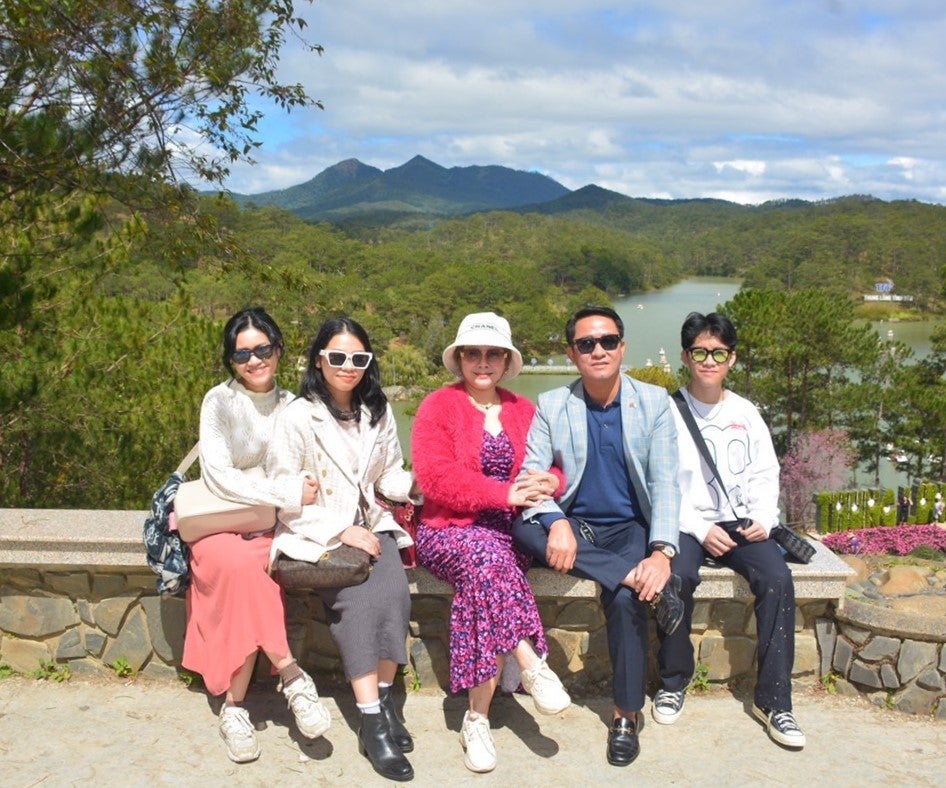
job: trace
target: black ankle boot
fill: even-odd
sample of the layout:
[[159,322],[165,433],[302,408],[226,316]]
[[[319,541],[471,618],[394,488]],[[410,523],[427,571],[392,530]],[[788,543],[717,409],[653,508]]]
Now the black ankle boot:
[[391,686],[379,688],[379,698],[382,714],[386,720],[393,739],[402,753],[408,753],[413,751],[414,745],[412,738],[397,713]]
[[385,778],[396,781],[407,781],[413,779],[414,774],[412,766],[397,746],[388,727],[384,714],[362,714],[360,728],[358,732],[359,752],[367,757],[375,771]]

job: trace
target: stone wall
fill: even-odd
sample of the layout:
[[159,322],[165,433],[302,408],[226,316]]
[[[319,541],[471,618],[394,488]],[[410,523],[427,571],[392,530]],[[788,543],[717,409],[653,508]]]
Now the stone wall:
[[[74,674],[107,674],[118,659],[126,669],[158,677],[174,677],[180,664],[185,620],[184,599],[157,597],[154,576],[145,561],[140,532],[146,511],[0,509],[0,661],[20,673],[34,672],[41,663],[67,665]],[[528,574],[549,636],[551,664],[573,691],[591,694],[608,692],[611,672],[597,584],[535,568]],[[721,682],[755,673],[755,624],[750,592],[745,581],[726,568],[703,567],[696,597],[693,636],[697,659],[707,666],[707,680]],[[409,631],[410,683],[423,690],[439,691],[447,687],[449,614],[451,589],[420,568],[409,572],[413,615]],[[816,556],[809,565],[791,564],[797,599],[795,676],[817,678],[824,655],[817,652],[816,620],[831,617],[852,570],[821,544],[816,544]],[[287,599],[287,624],[292,651],[306,668],[316,673],[341,673],[340,662],[319,601],[306,593],[291,593]]]
[[[156,596],[152,573],[130,568],[101,571],[66,569],[2,568],[0,584],[0,662],[23,674],[36,670],[41,662],[68,666],[73,675],[109,674],[116,660],[131,670],[155,677],[174,678],[180,666],[185,623],[185,607],[183,598]],[[611,673],[603,612],[590,583],[579,591],[563,591],[564,596],[539,596],[538,602],[550,645],[550,663],[571,690],[591,694],[608,691]],[[697,600],[692,635],[698,660],[707,666],[707,678],[718,683],[753,674],[756,649],[754,613],[749,599]],[[448,684],[448,627],[451,597],[447,588],[436,583],[422,570],[413,571],[412,618],[409,631],[410,683],[423,690],[445,690]],[[292,592],[286,600],[289,643],[303,666],[315,673],[342,673],[339,656],[329,632],[320,600],[303,592]],[[795,676],[817,679],[820,662],[815,635],[815,621],[832,613],[832,604],[826,600],[802,601],[796,613]],[[534,569],[529,578],[538,586],[549,573]]]
[[816,624],[821,654],[820,673],[834,677],[837,687],[843,691],[863,692],[879,704],[912,714],[925,715],[933,714],[940,719],[946,718],[946,624],[941,617],[904,613],[848,599],[843,610],[836,615],[836,620],[823,619]]

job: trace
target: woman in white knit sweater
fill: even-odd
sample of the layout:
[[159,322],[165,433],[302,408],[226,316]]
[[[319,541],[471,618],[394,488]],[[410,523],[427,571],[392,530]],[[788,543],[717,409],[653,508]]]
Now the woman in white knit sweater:
[[[310,739],[322,735],[330,725],[330,716],[318,697],[313,680],[299,668],[288,647],[282,591],[268,573],[273,531],[249,537],[226,532],[203,538],[191,545],[191,584],[187,593],[187,624],[182,665],[200,674],[210,694],[226,696],[219,716],[219,730],[231,759],[240,763],[258,758],[260,748],[244,702],[259,649],[263,651],[280,675],[282,689],[301,732]],[[200,416],[200,474],[211,491],[223,498],[249,504],[267,504],[295,512],[316,499],[317,481],[304,474],[269,480],[262,473],[277,414],[292,400],[292,394],[276,385],[275,376],[284,346],[281,332],[272,317],[259,307],[235,313],[224,327],[223,362],[233,377],[211,389],[204,398]]]

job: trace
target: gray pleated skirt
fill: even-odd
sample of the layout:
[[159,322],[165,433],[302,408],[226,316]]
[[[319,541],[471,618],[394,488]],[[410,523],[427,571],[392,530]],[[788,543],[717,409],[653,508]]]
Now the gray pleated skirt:
[[410,616],[411,603],[407,578],[393,534],[389,532],[376,533],[381,543],[381,553],[364,584],[338,589],[328,589],[317,592],[325,607],[330,630],[341,655],[346,679],[350,681],[376,670],[380,659],[390,660],[402,665],[407,663],[406,641]]

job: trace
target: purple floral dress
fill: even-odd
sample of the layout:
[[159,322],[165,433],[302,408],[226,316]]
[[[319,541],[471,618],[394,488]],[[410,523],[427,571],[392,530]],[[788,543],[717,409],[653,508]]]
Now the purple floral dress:
[[[525,576],[531,560],[513,546],[511,534],[512,509],[496,509],[481,511],[474,524],[464,527],[430,528],[420,523],[416,543],[418,561],[434,575],[454,587],[450,621],[450,688],[453,693],[474,687],[494,677],[497,673],[496,656],[512,651],[521,640],[531,639],[537,653],[544,656],[548,649],[534,596]],[[504,431],[495,436],[485,432],[480,456],[484,475],[504,481],[509,480],[514,460],[513,449]]]

